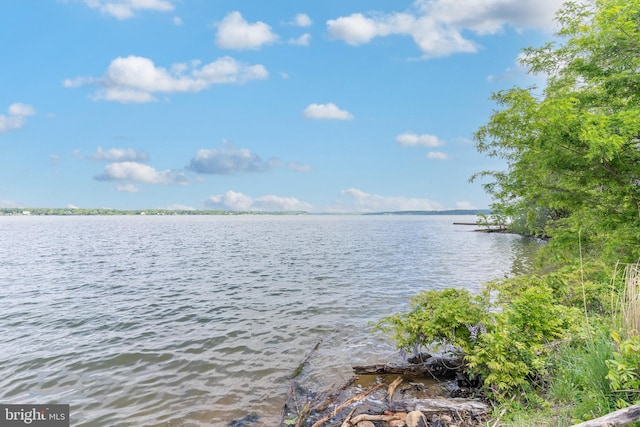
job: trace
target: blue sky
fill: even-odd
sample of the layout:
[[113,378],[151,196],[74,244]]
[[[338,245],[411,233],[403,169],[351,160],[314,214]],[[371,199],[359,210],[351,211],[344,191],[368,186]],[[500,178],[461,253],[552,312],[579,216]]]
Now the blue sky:
[[541,45],[552,37],[559,0],[429,0],[403,1],[357,0],[273,1],[255,0],[8,0],[0,2],[0,35],[5,53],[0,77],[0,207],[62,207],[136,209],[155,208],[261,210],[302,210],[316,212],[465,209],[484,208],[491,202],[478,183],[467,182],[472,173],[502,166],[475,152],[472,133],[487,120],[494,107],[488,97],[497,90],[537,83],[516,64],[522,48]]

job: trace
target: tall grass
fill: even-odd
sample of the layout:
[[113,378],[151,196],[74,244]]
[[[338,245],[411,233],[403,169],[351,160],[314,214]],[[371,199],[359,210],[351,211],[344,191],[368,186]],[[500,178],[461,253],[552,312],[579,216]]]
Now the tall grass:
[[597,417],[617,409],[613,400],[610,384],[606,377],[608,373],[608,367],[606,361],[613,357],[614,345],[607,328],[601,328],[584,341],[565,346],[558,351],[553,364],[553,375],[548,392],[551,398],[558,403],[571,406],[574,419],[582,421]]
[[[613,297],[615,301],[613,311],[613,323],[623,338],[631,338],[640,334],[640,262],[632,264],[626,264],[623,273],[623,283],[622,288],[617,294],[617,298]],[[617,272],[618,266],[616,266],[616,272],[614,272],[614,281],[617,276]],[[616,295],[614,285],[614,292],[612,292],[612,296]]]

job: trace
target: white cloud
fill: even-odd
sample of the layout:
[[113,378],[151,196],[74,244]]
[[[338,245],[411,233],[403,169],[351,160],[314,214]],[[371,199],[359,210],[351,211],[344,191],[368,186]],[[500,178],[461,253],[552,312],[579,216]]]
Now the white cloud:
[[450,158],[449,155],[443,152],[437,151],[433,151],[435,152],[431,152],[427,153],[426,157],[429,159],[436,160],[446,160]]
[[105,150],[100,147],[98,147],[95,153],[90,156],[91,159],[101,161],[119,162],[128,161],[146,162],[150,158],[146,152],[140,152],[130,148],[112,148]]
[[177,16],[174,16],[172,20],[172,23],[176,26],[180,26],[184,24],[184,23],[183,19]]
[[25,125],[27,117],[35,114],[35,109],[30,105],[19,103],[14,103],[9,106],[8,111],[8,115],[4,115],[0,114],[0,134],[12,130],[20,129]]
[[212,196],[204,203],[209,207],[220,209],[242,210],[243,211],[250,210],[253,203],[252,198],[241,193],[230,190],[223,195],[218,195]]
[[309,211],[313,208],[310,204],[299,200],[293,197],[284,197],[273,195],[266,195],[256,199],[253,206],[256,209],[264,211]]
[[298,13],[294,18],[292,22],[292,26],[293,25],[301,27],[308,27],[312,25],[313,23],[311,19],[307,14],[303,13]]
[[254,199],[242,193],[229,190],[223,195],[216,195],[212,196],[205,201],[205,206],[216,209],[224,209],[244,211],[310,211],[312,206],[293,197],[284,197],[273,195],[267,195]]
[[245,65],[230,57],[223,57],[201,67],[199,60],[188,63],[173,64],[170,70],[162,67],[158,67],[148,58],[136,56],[114,58],[105,74],[102,78],[86,77],[79,77],[72,79],[68,79],[63,82],[64,86],[70,88],[92,85],[100,86],[98,91],[91,97],[95,100],[104,100],[125,103],[141,103],[155,101],[154,93],[199,92],[215,84],[240,83],[257,79],[264,79],[268,77],[268,71],[261,65]]
[[264,161],[256,154],[251,152],[250,150],[236,147],[232,142],[225,141],[222,148],[216,149],[199,149],[187,168],[201,174],[206,174],[227,175],[245,172],[265,172],[280,166],[280,160],[274,158]]
[[352,114],[345,110],[342,110],[333,103],[321,104],[314,104],[316,103],[308,105],[303,112],[303,117],[310,119],[322,119],[345,120],[351,120],[354,118]]
[[531,28],[544,29],[552,29],[554,15],[564,0],[550,0],[542,2],[538,0],[415,0],[412,10],[404,12],[362,14],[357,13],[326,21],[329,38],[342,40],[348,44],[355,46],[370,42],[373,38],[394,35],[403,35],[411,37],[422,53],[424,58],[440,57],[458,53],[475,53],[478,49],[477,44],[463,35],[467,31],[480,36],[497,33],[507,26],[520,30]]
[[397,211],[418,210],[440,210],[444,207],[439,203],[427,199],[415,198],[409,198],[401,196],[385,196],[367,193],[355,188],[351,188],[346,190],[341,191],[341,195],[349,197],[350,201],[354,211],[363,212]]
[[228,14],[218,25],[218,30],[216,34],[216,44],[219,48],[230,49],[257,49],[261,47],[275,42],[279,37],[272,31],[270,26],[260,21],[252,24],[248,23],[242,16],[240,12],[235,11]]
[[306,33],[295,39],[290,39],[288,42],[289,44],[297,46],[309,46],[311,37],[310,33]]
[[370,19],[359,13],[344,17],[340,17],[334,20],[327,21],[328,32],[331,39],[340,39],[351,45],[358,45],[370,42],[375,36],[385,36],[390,33],[384,30],[386,26],[373,19]]
[[150,166],[136,162],[128,161],[112,163],[106,166],[102,174],[95,177],[96,180],[105,181],[125,181],[150,184],[171,184],[186,185],[189,181],[183,173],[171,170],[159,171]]
[[152,10],[150,11],[168,12],[174,10],[174,6],[171,1],[167,0],[84,0],[84,3],[92,9],[96,9],[103,13],[121,20],[128,19],[134,17],[137,11]]
[[140,191],[138,187],[133,184],[125,184],[121,185],[118,185],[114,188],[119,192],[136,193]]
[[15,103],[10,105],[8,109],[9,114],[13,116],[22,116],[20,117],[30,116],[35,114],[35,110],[32,106],[20,103]]
[[396,143],[403,146],[414,146],[433,147],[437,147],[443,145],[443,141],[440,140],[437,136],[428,134],[424,134],[420,135],[412,133],[407,133],[399,134],[396,138]]

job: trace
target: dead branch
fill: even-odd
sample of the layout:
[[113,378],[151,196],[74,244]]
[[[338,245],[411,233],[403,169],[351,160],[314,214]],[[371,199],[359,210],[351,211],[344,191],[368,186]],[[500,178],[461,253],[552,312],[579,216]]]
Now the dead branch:
[[385,385],[382,383],[373,387],[369,390],[363,393],[357,395],[349,399],[338,406],[329,414],[322,418],[312,425],[312,427],[318,427],[320,426],[330,419],[335,416],[346,407],[355,401],[360,400],[364,398],[372,393]]
[[573,425],[572,427],[615,427],[628,425],[640,420],[640,405],[633,405],[605,415],[596,419]]

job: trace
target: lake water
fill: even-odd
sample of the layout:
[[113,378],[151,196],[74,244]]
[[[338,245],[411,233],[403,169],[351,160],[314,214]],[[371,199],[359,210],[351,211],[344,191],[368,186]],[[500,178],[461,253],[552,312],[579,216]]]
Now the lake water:
[[276,426],[292,373],[316,342],[322,342],[304,372],[303,380],[320,388],[351,377],[351,365],[396,360],[399,356],[386,337],[372,333],[369,323],[406,308],[408,298],[422,290],[455,287],[476,290],[482,282],[526,268],[535,243],[513,235],[478,233],[452,222],[475,221],[475,217],[453,216],[244,216],[0,217],[0,403],[71,404],[71,426],[227,426],[233,420],[251,415],[257,426]]

